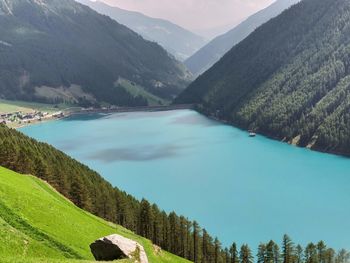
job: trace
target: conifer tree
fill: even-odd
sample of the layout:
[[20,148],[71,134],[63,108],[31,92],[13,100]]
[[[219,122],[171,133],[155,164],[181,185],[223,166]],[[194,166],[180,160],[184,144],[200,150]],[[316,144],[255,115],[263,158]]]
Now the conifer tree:
[[209,236],[206,230],[207,229],[203,229],[202,234],[202,262],[204,263],[209,262],[209,252],[210,250],[209,245],[210,239],[209,241]]
[[294,263],[295,259],[294,248],[293,242],[292,241],[288,235],[284,235],[283,240],[282,253],[283,263]]
[[239,263],[239,256],[236,243],[235,242],[231,245],[230,250],[231,259],[230,263]]
[[200,262],[199,251],[199,235],[200,229],[198,224],[195,220],[193,223],[193,260],[195,263]]
[[258,248],[257,259],[257,263],[267,263],[267,254],[266,245],[261,243]]
[[215,238],[214,245],[215,246],[214,251],[214,261],[215,263],[219,263],[220,254],[221,246],[220,242],[219,242],[218,238]]
[[316,246],[312,243],[310,243],[306,246],[304,254],[305,259],[305,263],[319,263],[318,258],[317,250]]
[[297,245],[296,248],[296,263],[301,263],[305,262],[303,260],[303,247],[302,249],[301,245]]
[[326,246],[323,241],[321,241],[317,243],[317,252],[319,263],[325,263],[325,253],[327,248],[326,247]]
[[344,249],[341,249],[337,254],[335,259],[335,263],[349,263],[350,259],[350,253]]
[[325,253],[325,262],[328,263],[334,263],[335,252],[332,248],[328,248]]
[[253,263],[253,258],[251,250],[247,244],[245,244],[241,246],[240,253],[240,263]]

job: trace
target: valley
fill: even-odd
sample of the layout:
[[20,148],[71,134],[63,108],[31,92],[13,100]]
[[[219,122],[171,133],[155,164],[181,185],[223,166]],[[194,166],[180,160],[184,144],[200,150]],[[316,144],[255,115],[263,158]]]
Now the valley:
[[[254,0],[248,1],[174,0],[0,0],[0,263],[77,263],[102,261],[128,263],[350,263],[350,209],[350,44],[350,0]],[[229,24],[235,25],[228,32],[211,40],[192,32],[215,32]]]

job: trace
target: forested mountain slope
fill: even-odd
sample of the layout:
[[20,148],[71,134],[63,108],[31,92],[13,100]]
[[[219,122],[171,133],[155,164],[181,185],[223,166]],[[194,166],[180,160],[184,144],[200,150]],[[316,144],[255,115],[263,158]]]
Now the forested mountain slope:
[[186,65],[194,75],[198,76],[207,70],[213,65],[227,52],[235,45],[244,39],[258,27],[272,18],[282,13],[282,11],[299,2],[301,0],[277,0],[273,4],[251,16],[231,30],[226,33],[222,35],[217,37],[210,42],[199,50],[189,58],[185,62]]
[[179,60],[184,60],[192,55],[206,43],[205,39],[169,21],[161,19],[149,17],[141,13],[132,11],[124,10],[117,7],[110,6],[100,1],[80,0],[76,0],[88,6],[102,14],[107,15],[136,32],[148,40],[157,42],[172,54]]
[[72,0],[0,0],[0,98],[28,100],[39,100],[49,102],[70,102],[91,103],[103,101],[119,105],[145,105],[145,101],[142,97],[132,96],[122,84],[126,80],[161,98],[171,99],[182,90],[189,76],[183,65],[174,59],[162,48],[156,44],[145,40],[140,36],[117,22],[90,9]]
[[304,0],[262,26],[230,51],[213,67],[193,83],[176,101],[182,103],[198,103],[204,112],[218,116],[246,129],[252,129],[270,136],[290,141],[302,146],[307,146],[319,150],[350,155],[350,73],[349,69],[350,53],[350,0]]
[[[215,251],[217,262],[224,263],[226,252],[222,249],[218,239],[213,239],[204,229],[202,230],[197,222],[178,215],[174,211],[168,214],[153,204],[144,199],[140,201],[112,186],[98,174],[87,167],[47,144],[38,142],[18,132],[0,124],[0,165],[19,173],[33,175],[47,182],[59,192],[79,207],[95,215],[120,225],[149,240],[163,249],[181,257],[194,261],[198,260],[204,256],[212,258]],[[205,240],[206,251],[202,251],[202,236]]]
[[[150,241],[135,234],[118,225],[113,224],[84,211],[77,207],[57,192],[45,182],[35,177],[22,175],[0,167],[0,248],[1,262],[16,263],[22,262],[45,263],[95,262],[88,246],[97,239],[112,234],[118,234],[138,242],[144,247],[150,262],[177,263],[185,263],[189,261],[170,254],[164,251],[156,252]],[[123,260],[124,263],[132,261]]]

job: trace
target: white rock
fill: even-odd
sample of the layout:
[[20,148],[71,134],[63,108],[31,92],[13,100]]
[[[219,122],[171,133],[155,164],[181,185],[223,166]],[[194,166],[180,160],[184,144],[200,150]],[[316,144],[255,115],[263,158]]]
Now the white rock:
[[[135,258],[136,262],[143,263],[148,263],[148,259],[144,249],[138,242],[132,240],[116,234],[108,236],[99,239],[90,245],[90,249],[96,260],[106,261],[110,260],[114,260],[126,258]],[[137,255],[137,258],[134,257]]]

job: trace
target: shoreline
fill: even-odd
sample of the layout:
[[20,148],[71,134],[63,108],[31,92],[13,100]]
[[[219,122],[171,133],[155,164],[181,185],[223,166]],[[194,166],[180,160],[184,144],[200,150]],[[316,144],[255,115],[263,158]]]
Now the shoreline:
[[[293,143],[293,140],[289,141],[286,140],[286,138],[281,138],[274,136],[270,135],[267,133],[260,132],[256,132],[257,135],[262,136],[269,139],[290,145],[291,146],[297,147],[303,149],[309,150],[313,152],[316,152],[330,155],[344,158],[350,160],[350,154],[334,151],[329,151],[311,147],[305,146],[301,146],[297,144]],[[197,109],[194,109],[194,110],[210,119],[221,123],[241,130],[242,131],[248,132],[246,129],[236,124],[225,119],[221,119],[212,115],[204,113]]]
[[119,113],[134,112],[159,112],[163,111],[186,110],[194,110],[194,106],[191,104],[185,104],[183,105],[179,105],[157,106],[133,107],[129,107],[107,108],[92,108],[84,109],[80,108],[79,110],[68,110],[72,108],[62,110],[63,117],[55,117],[52,115],[45,117],[40,120],[38,119],[34,119],[26,122],[18,123],[7,125],[9,128],[18,129],[47,122],[61,120],[70,117],[74,115],[95,114],[100,114],[98,113],[107,114]]
[[16,130],[27,127],[40,124],[49,122],[54,121],[61,120],[69,117],[73,114],[68,114],[70,115],[65,115],[64,117],[58,118],[53,117],[47,118],[45,118],[40,121],[41,120],[35,120],[30,122],[18,124],[19,125],[14,125],[8,126],[8,127]]
[[[35,125],[52,121],[62,120],[63,119],[68,118],[74,115],[95,114],[103,113],[106,114],[120,113],[133,112],[159,112],[163,111],[186,110],[193,110],[216,122],[236,128],[237,128],[244,132],[248,132],[246,129],[227,120],[219,118],[201,111],[192,104],[188,104],[184,105],[157,106],[141,107],[123,107],[112,109],[103,109],[98,108],[90,109],[82,109],[74,111],[70,111],[64,112],[64,117],[55,117],[51,116],[40,121],[38,120],[32,121],[29,123],[22,123],[21,125],[7,126],[14,129],[19,129],[33,125]],[[350,159],[350,154],[343,153],[334,151],[330,151],[309,147],[301,146],[288,141],[284,138],[280,138],[266,134],[268,133],[257,132],[257,135],[262,136],[269,139],[283,143],[296,147],[309,150],[315,152],[341,157],[348,159]]]

